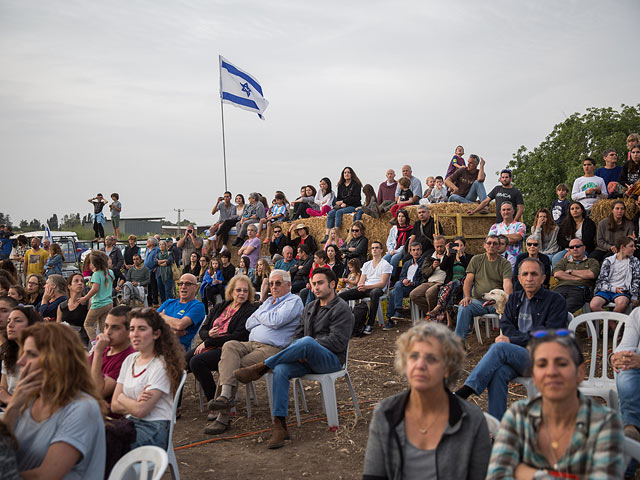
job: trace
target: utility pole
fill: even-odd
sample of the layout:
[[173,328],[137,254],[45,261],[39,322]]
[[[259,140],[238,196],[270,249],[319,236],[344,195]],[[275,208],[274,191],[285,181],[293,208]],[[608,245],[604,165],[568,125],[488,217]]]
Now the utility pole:
[[184,212],[184,209],[175,209],[173,210],[177,212],[177,217],[178,233],[177,237],[180,237],[181,229],[181,224],[180,226],[181,218],[181,213]]

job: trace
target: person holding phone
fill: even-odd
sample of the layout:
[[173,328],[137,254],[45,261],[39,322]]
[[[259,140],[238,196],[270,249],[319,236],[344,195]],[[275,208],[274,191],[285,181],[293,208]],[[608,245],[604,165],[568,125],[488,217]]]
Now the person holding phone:
[[193,252],[199,251],[202,247],[203,243],[202,239],[197,236],[194,226],[192,224],[188,224],[185,235],[177,242],[177,246],[182,252],[182,260],[181,264],[185,265],[190,263],[190,257]]

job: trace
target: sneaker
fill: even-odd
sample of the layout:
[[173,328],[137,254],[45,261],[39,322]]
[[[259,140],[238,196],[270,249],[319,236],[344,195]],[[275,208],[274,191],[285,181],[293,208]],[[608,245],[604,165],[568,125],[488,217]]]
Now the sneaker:
[[405,318],[401,316],[395,315],[394,315],[390,317],[391,320],[395,322],[396,321],[403,321]]
[[396,323],[393,319],[389,319],[383,326],[382,330],[385,331],[387,331],[392,330],[396,328]]
[[364,330],[363,332],[365,335],[369,335],[373,333],[373,327],[371,325],[367,325]]

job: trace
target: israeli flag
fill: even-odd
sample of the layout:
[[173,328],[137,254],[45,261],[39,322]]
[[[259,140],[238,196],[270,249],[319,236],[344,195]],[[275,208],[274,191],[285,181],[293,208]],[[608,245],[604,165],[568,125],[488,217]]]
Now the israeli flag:
[[220,68],[220,91],[222,102],[230,104],[243,109],[257,113],[260,118],[263,119],[262,114],[268,106],[269,102],[264,98],[262,88],[256,78],[234,66],[221,56],[219,56]]
[[53,240],[51,232],[49,227],[48,223],[49,222],[45,223],[45,229],[43,237],[41,240],[41,248],[43,245],[43,241],[46,237],[49,241],[51,245],[53,242]]

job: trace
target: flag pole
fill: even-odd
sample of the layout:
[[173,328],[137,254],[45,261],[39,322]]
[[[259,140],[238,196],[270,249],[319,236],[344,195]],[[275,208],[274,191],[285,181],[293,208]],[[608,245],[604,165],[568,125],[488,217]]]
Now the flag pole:
[[220,87],[220,98],[221,108],[222,130],[222,135],[223,157],[223,163],[224,177],[225,191],[228,191],[227,180],[226,157],[225,127],[224,122],[223,93],[222,82],[222,75],[221,68],[222,58],[219,54],[219,65]]
[[226,147],[225,138],[224,115],[224,109],[222,99],[222,94],[221,97],[221,106],[222,128],[222,136],[223,156],[224,178],[225,191],[229,190],[228,189],[227,184],[227,179],[226,156]]

